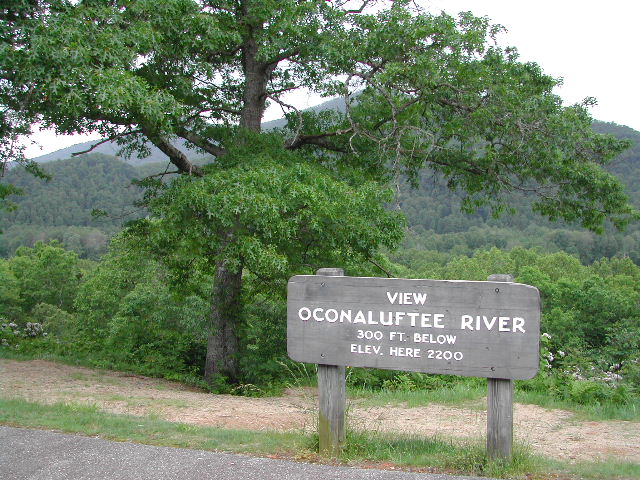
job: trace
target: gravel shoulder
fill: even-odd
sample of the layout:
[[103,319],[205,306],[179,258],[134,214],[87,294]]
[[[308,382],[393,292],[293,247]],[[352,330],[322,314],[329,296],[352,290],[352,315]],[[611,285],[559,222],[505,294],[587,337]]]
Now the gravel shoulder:
[[[19,361],[0,359],[0,396],[7,398],[21,398],[38,403],[55,403],[59,402],[94,405],[107,412],[142,416],[154,415],[167,421],[235,429],[290,431],[312,431],[315,427],[317,396],[313,389],[289,389],[280,397],[252,398],[206,393],[175,382],[122,373],[71,366],[39,360]],[[530,405],[514,404],[514,433],[517,441],[529,445],[534,452],[550,458],[566,460],[598,460],[611,459],[640,463],[640,428],[637,422],[619,421],[578,421],[571,412]],[[486,413],[483,409],[461,408],[434,404],[419,407],[393,406],[369,407],[355,399],[349,405],[349,421],[352,428],[370,431],[392,432],[450,439],[480,439],[486,433]]]

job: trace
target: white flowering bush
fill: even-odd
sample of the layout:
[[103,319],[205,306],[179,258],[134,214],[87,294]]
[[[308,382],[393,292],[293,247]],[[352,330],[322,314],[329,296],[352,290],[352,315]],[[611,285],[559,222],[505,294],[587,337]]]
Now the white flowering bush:
[[44,338],[48,336],[42,324],[38,322],[27,322],[24,327],[21,328],[17,323],[8,321],[4,318],[0,318],[0,348],[5,348],[20,349],[25,339],[29,339]]
[[582,405],[625,404],[629,402],[635,391],[627,383],[623,382],[623,371],[620,364],[609,364],[597,365],[582,357],[574,349],[570,352],[556,348],[554,336],[546,332],[541,334],[540,343],[540,369],[538,375],[532,380],[519,384],[519,388],[526,390],[544,391],[550,396]]
[[46,336],[47,335],[44,331],[43,324],[36,322],[27,322],[24,331],[25,336],[30,337]]
[[19,328],[17,324],[13,322],[10,322],[3,318],[0,318],[0,348],[14,348],[19,345],[19,338],[21,337],[21,333]]

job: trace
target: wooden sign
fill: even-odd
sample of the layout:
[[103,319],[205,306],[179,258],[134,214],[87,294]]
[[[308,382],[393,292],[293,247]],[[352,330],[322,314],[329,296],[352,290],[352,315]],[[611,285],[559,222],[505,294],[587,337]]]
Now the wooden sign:
[[536,287],[514,283],[467,281],[454,281],[314,276],[293,276],[288,283],[288,353],[293,360],[328,365],[364,367],[505,379],[529,379],[536,375],[539,363],[540,300]]

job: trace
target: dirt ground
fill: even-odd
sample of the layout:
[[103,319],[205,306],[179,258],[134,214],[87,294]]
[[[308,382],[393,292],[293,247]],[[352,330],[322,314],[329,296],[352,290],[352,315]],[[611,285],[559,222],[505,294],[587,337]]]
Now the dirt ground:
[[[41,403],[53,403],[60,402],[95,405],[107,412],[137,415],[155,415],[168,421],[219,427],[258,430],[310,430],[315,428],[317,397],[313,389],[290,389],[282,397],[254,398],[209,394],[174,382],[126,374],[64,365],[40,360],[21,362],[0,359],[0,397],[18,397]],[[546,409],[533,405],[514,404],[514,433],[517,440],[530,446],[533,451],[548,457],[566,460],[593,460],[610,458],[640,462],[640,426],[637,422],[615,421],[579,421],[568,411]],[[368,407],[356,399],[349,402],[348,420],[352,428],[374,431],[393,432],[446,439],[481,438],[486,434],[486,412],[482,409],[458,408],[434,404],[413,408],[398,406]]]

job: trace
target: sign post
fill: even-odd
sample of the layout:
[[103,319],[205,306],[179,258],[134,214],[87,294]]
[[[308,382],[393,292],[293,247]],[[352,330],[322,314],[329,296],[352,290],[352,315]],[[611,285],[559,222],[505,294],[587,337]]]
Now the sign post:
[[[510,462],[512,455],[513,433],[513,381],[509,379],[488,378],[487,411],[487,452],[489,457],[495,459],[499,458]],[[513,275],[501,274],[495,274],[489,276],[487,280],[497,282],[514,282]]]
[[[291,277],[288,286],[287,340],[288,354],[293,360],[319,364],[318,371],[320,394],[320,438],[329,437],[335,446],[344,440],[344,370],[337,367],[367,367],[455,375],[489,378],[488,435],[487,446],[491,456],[510,458],[512,433],[512,379],[530,379],[538,372],[539,358],[540,298],[536,287],[506,281],[501,277],[490,277],[490,281],[464,281],[397,279],[343,276],[340,269],[322,269],[315,275]],[[321,443],[321,451],[337,452],[339,448]],[[325,425],[330,433],[323,435]]]
[[[318,362],[317,370],[319,403],[318,433],[319,437],[319,453],[325,455],[334,457],[338,455],[345,439],[346,382],[345,375],[345,366],[326,364]],[[322,268],[315,273],[319,276],[344,276],[343,268]]]

